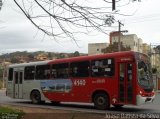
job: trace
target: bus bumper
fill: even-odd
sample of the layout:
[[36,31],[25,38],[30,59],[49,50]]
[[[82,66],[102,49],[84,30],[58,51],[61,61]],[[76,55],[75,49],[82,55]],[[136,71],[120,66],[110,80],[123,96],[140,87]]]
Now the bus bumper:
[[153,102],[155,98],[155,95],[154,95],[151,97],[142,97],[141,95],[137,95],[136,98],[136,105],[140,105]]

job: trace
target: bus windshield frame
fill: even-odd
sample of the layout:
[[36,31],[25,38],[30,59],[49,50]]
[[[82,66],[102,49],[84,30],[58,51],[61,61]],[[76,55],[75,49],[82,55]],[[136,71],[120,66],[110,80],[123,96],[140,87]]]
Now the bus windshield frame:
[[140,53],[136,53],[137,67],[137,77],[138,83],[141,87],[147,89],[145,88],[152,89],[153,89],[154,85],[153,84],[153,79],[151,70],[151,66],[150,59],[147,55]]

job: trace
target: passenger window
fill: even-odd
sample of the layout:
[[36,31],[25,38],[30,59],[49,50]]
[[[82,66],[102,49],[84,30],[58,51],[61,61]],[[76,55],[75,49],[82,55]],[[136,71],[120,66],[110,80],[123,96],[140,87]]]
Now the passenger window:
[[89,63],[90,65],[89,61],[85,61],[81,62],[77,62],[71,63],[71,76],[74,77],[88,77],[89,75]]
[[26,68],[25,66],[24,75],[24,79],[27,80],[34,80],[35,72],[35,66],[27,66]]
[[40,66],[36,66],[36,78],[37,80],[42,79],[50,79],[50,65],[38,65]]
[[20,78],[19,76],[20,80],[19,78],[19,84],[22,84],[23,77],[23,73],[21,71],[20,73]]
[[112,59],[103,59],[99,60],[96,60],[92,61],[91,65],[92,69],[92,76],[95,77],[110,77],[114,75],[114,70],[115,72],[114,67],[114,60]]
[[132,64],[128,64],[127,66],[128,72],[128,81],[132,81]]
[[67,63],[64,63],[60,64],[53,64],[52,66],[51,73],[51,77],[54,78],[68,78],[69,76],[69,64]]
[[124,64],[120,64],[120,71],[119,69],[120,73],[119,71],[120,75],[120,82],[122,82],[123,83],[125,75],[125,64],[123,63]]
[[18,72],[16,70],[14,74],[15,74],[15,84],[18,84]]
[[13,79],[13,68],[9,68],[9,72],[8,81],[12,81]]

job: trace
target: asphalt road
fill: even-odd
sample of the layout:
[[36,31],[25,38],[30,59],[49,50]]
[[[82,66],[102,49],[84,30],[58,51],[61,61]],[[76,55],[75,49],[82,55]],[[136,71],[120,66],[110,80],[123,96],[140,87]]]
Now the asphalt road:
[[22,106],[33,107],[46,108],[53,109],[66,110],[77,111],[95,113],[124,113],[141,114],[148,114],[159,113],[160,115],[160,94],[156,94],[156,97],[154,102],[152,103],[139,106],[124,106],[124,107],[120,109],[115,109],[117,108],[112,107],[108,110],[96,110],[93,105],[94,104],[78,103],[61,103],[60,105],[56,106],[55,106],[48,102],[44,104],[39,105],[35,105],[30,102],[32,101],[26,100],[16,99],[12,99],[8,97],[5,96],[5,92],[4,90],[0,90],[0,103],[14,105]]

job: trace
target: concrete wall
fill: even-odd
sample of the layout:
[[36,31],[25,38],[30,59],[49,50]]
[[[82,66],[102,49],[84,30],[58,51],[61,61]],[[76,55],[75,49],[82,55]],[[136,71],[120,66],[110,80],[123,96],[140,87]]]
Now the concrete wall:
[[133,52],[134,51],[142,52],[142,39],[138,38],[137,35],[133,34],[128,34],[130,35],[125,35],[115,36],[111,36],[111,43],[118,42],[120,36],[120,42],[122,42],[124,46],[129,46]]
[[106,46],[107,48],[109,44],[107,43],[92,43],[88,44],[88,55],[102,54],[102,49],[106,48]]

